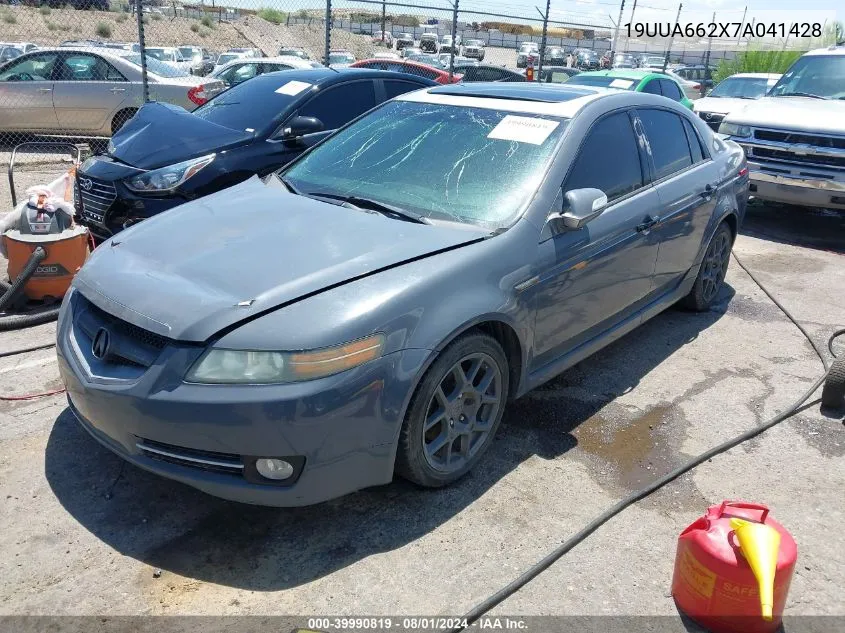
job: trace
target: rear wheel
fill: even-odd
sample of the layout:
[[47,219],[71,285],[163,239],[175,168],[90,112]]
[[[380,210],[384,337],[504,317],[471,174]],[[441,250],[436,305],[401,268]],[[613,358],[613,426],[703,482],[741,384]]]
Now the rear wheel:
[[681,306],[691,310],[700,312],[708,310],[715,300],[722,286],[728,267],[733,241],[732,231],[726,222],[722,222],[716,230],[709,244],[694,284],[689,294],[680,301]]
[[446,348],[425,374],[412,399],[401,432],[395,470],[406,479],[424,487],[440,487],[454,482],[476,465],[491,443],[502,417],[509,389],[509,376],[507,360],[501,347],[495,339],[484,333],[473,333],[461,337]]

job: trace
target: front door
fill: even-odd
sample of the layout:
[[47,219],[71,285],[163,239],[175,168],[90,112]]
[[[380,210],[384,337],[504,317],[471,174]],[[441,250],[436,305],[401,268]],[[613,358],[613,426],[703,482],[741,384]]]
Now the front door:
[[659,206],[656,190],[649,185],[629,113],[621,110],[597,121],[586,137],[563,185],[562,191],[591,187],[602,190],[608,197],[608,205],[603,213],[579,230],[562,232],[541,244],[541,269],[537,300],[535,332],[535,370],[565,354],[631,315],[647,300],[653,285],[652,279],[657,255],[657,244],[648,237],[648,220]]
[[637,113],[646,141],[652,165],[654,185],[660,200],[659,222],[651,229],[651,239],[660,246],[655,272],[655,286],[657,290],[669,289],[680,280],[692,266],[699,251],[706,229],[715,209],[719,177],[718,170],[691,123],[675,112],[653,108],[639,108]]
[[55,52],[40,52],[21,56],[0,74],[0,131],[44,131],[55,132],[59,127],[53,104],[53,86],[52,75],[59,55]]
[[122,74],[103,58],[95,54],[87,53],[66,53],[60,61],[55,73],[54,92],[53,96],[56,113],[61,129],[68,133],[74,132],[111,135],[114,115],[125,105],[131,105],[131,85]]

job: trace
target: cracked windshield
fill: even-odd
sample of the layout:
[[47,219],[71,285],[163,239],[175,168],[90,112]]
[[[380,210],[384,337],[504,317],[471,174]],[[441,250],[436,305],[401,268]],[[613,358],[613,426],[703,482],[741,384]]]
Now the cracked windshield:
[[564,119],[528,114],[517,115],[490,109],[398,101],[389,103],[337,135],[331,144],[317,148],[293,166],[279,174],[291,186],[303,195],[355,196],[388,204],[426,219],[458,221],[495,229],[510,225],[518,216],[541,181],[544,172],[566,124]]

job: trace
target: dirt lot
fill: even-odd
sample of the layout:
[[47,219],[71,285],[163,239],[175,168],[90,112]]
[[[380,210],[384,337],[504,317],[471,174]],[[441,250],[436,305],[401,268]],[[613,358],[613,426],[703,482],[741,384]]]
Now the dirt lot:
[[[442,491],[421,491],[401,481],[311,508],[267,509],[224,502],[127,465],[92,440],[75,422],[61,395],[26,402],[0,403],[0,614],[261,614],[457,615],[495,591],[619,498],[697,453],[759,423],[792,401],[822,370],[808,342],[733,262],[717,309],[698,315],[671,310],[509,407],[500,434],[482,465],[457,485]],[[752,441],[718,457],[621,514],[494,612],[498,614],[666,615],[671,630],[686,631],[669,594],[676,535],[714,502],[736,498],[767,503],[798,540],[799,561],[789,597],[787,615],[845,615],[845,545],[843,495],[845,488],[845,426],[813,407]],[[820,341],[845,320],[845,215],[754,204],[735,249]],[[9,395],[60,388],[53,350],[0,359],[0,392]],[[53,340],[54,324],[0,335],[0,351]],[[29,171],[20,187],[48,176]]]

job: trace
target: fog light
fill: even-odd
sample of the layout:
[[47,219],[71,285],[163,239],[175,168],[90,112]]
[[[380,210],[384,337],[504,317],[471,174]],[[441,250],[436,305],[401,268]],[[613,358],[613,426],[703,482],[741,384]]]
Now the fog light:
[[260,458],[256,460],[256,469],[260,475],[268,479],[275,480],[283,480],[292,476],[294,472],[294,467],[286,461],[278,459],[268,458]]

